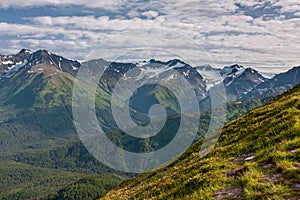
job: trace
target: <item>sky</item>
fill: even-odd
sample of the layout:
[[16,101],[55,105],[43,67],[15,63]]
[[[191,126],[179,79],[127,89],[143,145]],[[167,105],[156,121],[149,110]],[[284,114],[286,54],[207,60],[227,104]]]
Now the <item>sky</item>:
[[46,49],[54,53],[76,60],[88,60],[94,58],[103,58],[109,60],[146,60],[152,58],[163,60],[179,58],[195,66],[209,64],[215,67],[222,67],[237,63],[247,67],[253,67],[262,71],[271,72],[284,71],[291,67],[300,65],[300,4],[299,0],[271,0],[267,1],[259,0],[157,0],[115,0],[111,1],[79,0],[0,0],[0,54],[13,54],[24,48],[33,50]]

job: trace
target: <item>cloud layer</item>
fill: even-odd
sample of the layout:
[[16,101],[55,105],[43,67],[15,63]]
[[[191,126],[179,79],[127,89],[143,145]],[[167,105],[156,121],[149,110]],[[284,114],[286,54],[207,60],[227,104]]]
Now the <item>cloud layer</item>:
[[[34,50],[44,48],[74,59],[86,59],[92,50],[97,50],[99,57],[110,59],[118,57],[131,49],[148,48],[147,56],[166,58],[176,55],[184,57],[195,65],[212,64],[218,67],[235,63],[239,63],[248,66],[260,68],[266,71],[280,71],[296,65],[300,65],[300,60],[298,54],[300,50],[300,37],[298,33],[300,25],[300,4],[295,0],[276,0],[264,1],[252,0],[248,1],[228,0],[221,1],[217,0],[206,1],[202,0],[180,0],[175,2],[170,0],[141,1],[131,0],[99,1],[59,0],[24,1],[16,0],[6,1],[0,0],[0,31],[1,53],[14,53],[22,48],[30,48]],[[164,49],[158,54],[154,49]],[[143,57],[137,53],[136,57]]]

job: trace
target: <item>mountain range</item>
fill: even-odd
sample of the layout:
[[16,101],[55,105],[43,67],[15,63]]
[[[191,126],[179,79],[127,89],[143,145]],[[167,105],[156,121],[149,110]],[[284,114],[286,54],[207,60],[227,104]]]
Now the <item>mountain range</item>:
[[[299,82],[300,78],[299,67],[295,67],[286,72],[278,74],[266,73],[262,73],[250,68],[246,68],[237,64],[231,66],[227,66],[222,69],[217,69],[208,65],[204,66],[197,66],[193,67],[183,61],[176,59],[165,62],[155,60],[145,61],[138,63],[125,63],[111,62],[101,59],[97,60],[104,65],[109,65],[100,83],[101,88],[108,93],[112,93],[115,82],[121,78],[125,73],[134,68],[138,68],[139,74],[136,79],[151,78],[155,77],[159,79],[165,72],[173,69],[177,71],[186,78],[195,89],[200,100],[208,96],[208,90],[222,82],[226,88],[226,93],[230,101],[237,101],[264,96],[273,97],[293,87]],[[23,49],[18,53],[14,55],[0,55],[0,74],[1,80],[12,78],[16,75],[26,71],[27,75],[33,74],[37,75],[45,73],[49,76],[53,75],[59,72],[75,77],[77,72],[81,65],[92,61],[83,62],[73,61],[49,52],[45,50],[40,50],[33,52],[27,49]],[[169,79],[177,78],[171,73]],[[48,66],[46,69],[40,66]]]
[[[210,100],[209,91],[223,82],[229,104],[228,110],[237,107],[236,103],[240,103],[240,109],[244,112],[238,112],[230,117],[232,119],[245,112],[290,89],[300,82],[300,67],[296,67],[286,72],[266,77],[256,70],[238,65],[227,66],[222,69],[216,69],[210,66],[199,66],[193,67],[183,61],[176,59],[165,62],[155,60],[143,61],[139,63],[127,63],[111,62],[101,59],[83,62],[74,61],[52,53],[46,50],[39,50],[34,52],[26,48],[14,55],[0,55],[0,108],[2,112],[0,119],[6,132],[16,133],[18,141],[4,139],[0,139],[4,146],[8,147],[13,143],[19,143],[19,147],[37,146],[46,141],[53,140],[53,136],[59,136],[61,139],[60,143],[67,142],[71,139],[78,139],[72,120],[72,87],[78,71],[82,65],[93,65],[105,67],[105,72],[99,81],[96,105],[97,114],[101,125],[106,132],[117,131],[118,127],[112,116],[110,98],[119,79],[132,69],[137,69],[138,74],[131,77],[144,83],[148,79],[154,79],[159,80],[166,75],[166,81],[171,82],[179,79],[174,72],[181,74],[194,88],[202,112],[210,109]],[[160,86],[146,84],[137,90],[130,99],[128,99],[131,109],[131,115],[137,123],[149,123],[148,112],[150,106],[159,103],[164,106],[169,117],[180,112],[180,107],[172,91]],[[11,127],[11,123],[23,129],[22,133]],[[132,144],[132,139],[127,140]]]
[[[268,74],[259,72],[251,68],[246,68],[237,64],[219,69],[208,66],[192,66],[178,59],[163,62],[154,59],[137,63],[110,62],[102,59],[80,62],[65,58],[45,50],[32,51],[24,48],[19,53],[12,55],[0,55],[0,148],[2,153],[0,157],[1,178],[3,187],[0,191],[0,199],[62,199],[61,196],[73,196],[78,191],[83,199],[89,196],[99,197],[122,181],[137,175],[115,171],[105,166],[99,162],[88,152],[80,141],[73,123],[72,108],[72,91],[74,82],[79,69],[83,66],[96,66],[105,67],[105,71],[98,83],[95,105],[99,122],[110,139],[116,144],[133,152],[145,152],[160,148],[169,142],[173,137],[171,130],[178,124],[180,108],[173,93],[166,88],[151,84],[143,86],[134,92],[133,96],[128,100],[130,107],[131,116],[135,122],[144,124],[149,122],[148,111],[151,105],[159,103],[167,110],[168,118],[165,129],[157,137],[150,140],[139,140],[127,136],[119,129],[113,117],[111,109],[111,96],[120,78],[128,76],[127,72],[135,68],[139,72],[129,77],[146,84],[148,79],[159,80],[164,77],[166,81],[177,81],[178,73],[184,77],[194,89],[201,109],[201,124],[195,142],[201,139],[207,131],[210,118],[210,91],[223,83],[228,101],[227,110],[227,121],[232,120],[273,98],[296,86],[300,81],[300,67],[295,67],[286,72],[278,74]],[[37,183],[43,183],[39,187]],[[99,191],[94,186],[98,186]]]

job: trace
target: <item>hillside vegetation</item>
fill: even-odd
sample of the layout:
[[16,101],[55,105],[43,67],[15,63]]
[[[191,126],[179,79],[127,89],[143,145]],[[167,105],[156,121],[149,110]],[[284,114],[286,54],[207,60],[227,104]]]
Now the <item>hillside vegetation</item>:
[[119,176],[115,175],[102,175],[94,176],[83,174],[84,173],[69,172],[59,169],[50,169],[37,167],[19,162],[9,161],[0,161],[0,177],[1,175],[0,184],[0,199],[6,200],[33,199],[47,199],[51,200],[66,199],[94,199],[104,194],[108,190],[116,186],[123,179]]
[[[17,54],[8,56],[0,55],[0,121],[0,199],[93,199],[97,198],[125,179],[131,178],[136,175],[119,172],[103,165],[92,156],[80,141],[73,122],[72,107],[72,93],[75,76],[82,64],[44,50],[32,51],[24,49]],[[113,63],[100,59],[87,62],[92,77],[99,66],[109,66],[99,81],[97,90],[95,94],[95,108],[99,123],[108,137],[115,145],[136,153],[149,152],[160,148],[169,143],[177,132],[178,124],[180,119],[178,102],[172,92],[163,87],[149,86],[139,88],[128,101],[131,107],[130,116],[138,124],[144,125],[149,122],[148,110],[151,105],[159,103],[165,107],[169,116],[163,129],[152,138],[135,138],[119,130],[111,111],[111,95],[116,84],[125,73],[138,66],[132,63]],[[162,68],[163,74],[175,66],[182,66],[175,69],[187,78],[194,87],[199,100],[207,95],[206,85],[202,76],[191,66],[177,59],[166,62],[151,60],[151,66],[139,66],[141,71],[149,73],[163,64]],[[230,82],[233,88],[226,87],[227,95],[232,91],[241,95],[255,87],[260,82],[265,80],[256,71],[244,69],[239,65],[224,68],[225,76],[229,78],[236,75],[237,71],[246,73],[240,78]],[[227,121],[232,120],[265,102],[269,98],[274,97],[273,92],[267,95],[259,92],[237,102],[230,102],[227,106]],[[297,67],[269,81],[267,86],[260,89],[272,87],[277,94],[290,88],[299,80]],[[208,129],[210,118],[210,101],[208,97],[201,101],[200,125],[194,142],[201,140]],[[82,98],[87,96],[84,92]],[[21,68],[18,63],[23,63]]]
[[[99,162],[90,154],[80,142],[73,123],[71,103],[72,89],[74,78],[69,74],[57,71],[53,66],[45,65],[37,65],[37,74],[32,74],[22,70],[10,79],[1,80],[0,103],[0,146],[1,152],[0,156],[1,174],[1,181],[0,199],[49,199],[53,198],[84,199],[93,199],[100,196],[123,180],[133,176],[110,169]],[[163,146],[171,140],[173,136],[170,131],[177,122],[179,118],[175,116],[170,117],[164,131],[153,140],[134,140],[119,131],[109,132],[112,121],[108,95],[99,88],[96,100],[96,108],[99,113],[99,120],[110,137],[116,144],[120,143],[123,148],[139,152],[147,151]],[[237,116],[260,104],[260,100],[252,100],[241,104],[234,104],[228,105],[228,120]],[[196,140],[201,139],[208,126],[209,116],[209,111],[201,114],[201,125]],[[80,179],[88,180],[85,178],[93,179],[93,184],[86,184]],[[112,179],[109,175],[119,174],[119,179]]]
[[224,126],[222,134],[215,147],[206,157],[202,158],[198,155],[201,148],[202,140],[190,147],[180,158],[168,166],[157,171],[145,173],[132,180],[125,181],[118,188],[107,193],[102,199],[214,199],[297,199],[300,195],[300,84],[292,90],[272,100],[263,106],[256,109],[231,122]]

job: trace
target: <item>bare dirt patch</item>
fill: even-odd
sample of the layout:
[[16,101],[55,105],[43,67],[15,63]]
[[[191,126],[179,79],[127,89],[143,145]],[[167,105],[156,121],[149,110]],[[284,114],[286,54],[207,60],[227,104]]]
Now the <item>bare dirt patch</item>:
[[236,179],[238,179],[244,176],[244,175],[247,170],[247,168],[245,167],[241,168],[239,168],[230,170],[226,172],[227,177],[232,177]]
[[231,199],[238,200],[244,199],[244,194],[243,187],[241,186],[230,186],[221,189],[215,192],[213,196],[215,200]]

